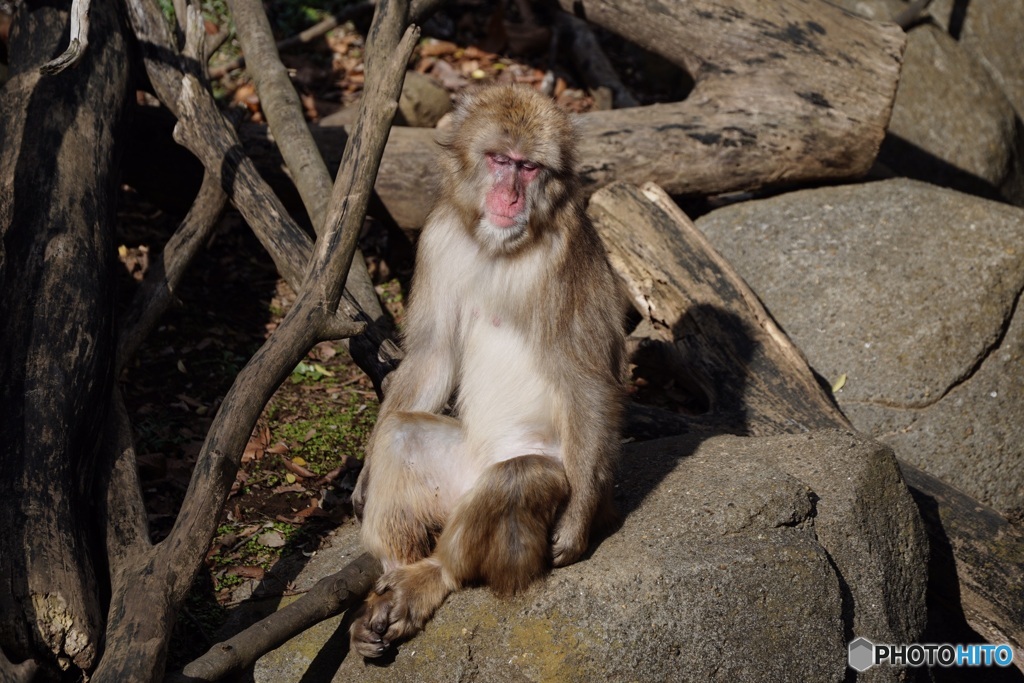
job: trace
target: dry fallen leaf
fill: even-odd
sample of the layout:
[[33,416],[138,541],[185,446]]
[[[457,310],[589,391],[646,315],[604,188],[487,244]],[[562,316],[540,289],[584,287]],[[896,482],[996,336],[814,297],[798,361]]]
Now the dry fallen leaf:
[[271,530],[259,535],[257,540],[263,546],[271,548],[279,548],[284,546],[286,542],[282,534],[276,530]]
[[262,567],[256,566],[234,566],[227,570],[227,575],[232,575],[239,576],[246,579],[252,579],[259,580],[263,578],[265,571]]

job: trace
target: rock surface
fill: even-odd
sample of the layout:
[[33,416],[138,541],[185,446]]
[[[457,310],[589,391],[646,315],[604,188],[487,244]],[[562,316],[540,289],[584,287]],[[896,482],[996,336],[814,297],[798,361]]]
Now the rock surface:
[[[909,30],[900,83],[888,134],[878,160],[897,173],[981,195],[998,195],[1018,205],[1024,205],[1024,127],[1019,123],[1024,114],[1024,49],[1024,5],[1018,0],[989,0],[985,2],[957,3],[952,0],[936,0]],[[875,21],[890,21],[909,6],[901,0],[827,0],[832,4]]]
[[[862,437],[837,431],[761,438],[715,437],[703,442],[684,437],[632,445],[626,449],[617,497],[626,517],[620,530],[602,541],[589,559],[561,570],[515,599],[497,600],[485,589],[471,589],[452,595],[423,633],[401,646],[393,663],[369,666],[347,652],[347,632],[340,618],[321,624],[259,660],[255,672],[256,681],[333,680],[337,681],[706,680],[753,681],[844,681],[846,674],[846,645],[855,633],[883,642],[913,642],[923,630],[927,550],[918,513],[901,480],[891,451]],[[316,579],[332,557],[339,566],[356,551],[354,528],[345,527],[304,573]],[[876,668],[862,680],[897,680],[897,670]]]
[[1018,0],[989,0],[965,3],[954,0],[936,0],[929,8],[929,12],[943,29],[958,37],[965,49],[977,58],[998,83],[1020,117],[1024,119],[1024,71],[1021,67],[1024,62],[1024,41],[1020,40],[1024,32],[1024,5]]
[[[410,70],[406,75],[399,101],[395,125],[419,128],[433,128],[442,117],[453,108],[447,91],[429,77]],[[354,125],[358,116],[360,105],[356,102],[320,119],[319,125],[325,127]]]
[[978,193],[990,192],[1014,182],[1016,152],[1018,144],[1014,110],[990,74],[950,36],[934,25],[924,24],[909,31],[903,67],[887,135],[880,152],[879,160],[898,174]]
[[855,426],[896,448],[896,454],[1011,516],[1024,512],[1024,421],[1020,417],[1024,386],[1020,363],[1024,352],[1024,332],[1017,305],[1024,283],[1024,210],[910,180],[892,180],[870,184],[802,191],[718,209],[696,223],[749,283],[815,368],[830,383],[845,374],[848,380],[836,398]]

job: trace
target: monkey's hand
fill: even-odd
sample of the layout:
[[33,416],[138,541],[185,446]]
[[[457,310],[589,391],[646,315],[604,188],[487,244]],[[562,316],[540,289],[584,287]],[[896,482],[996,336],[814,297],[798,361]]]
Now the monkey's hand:
[[591,517],[582,506],[573,504],[572,499],[556,525],[552,540],[553,565],[557,567],[565,566],[573,563],[580,559],[588,546]]
[[365,457],[363,467],[358,476],[351,498],[354,513],[357,519],[361,522],[363,518],[363,512],[365,507],[366,497],[366,492],[369,480],[369,466]]

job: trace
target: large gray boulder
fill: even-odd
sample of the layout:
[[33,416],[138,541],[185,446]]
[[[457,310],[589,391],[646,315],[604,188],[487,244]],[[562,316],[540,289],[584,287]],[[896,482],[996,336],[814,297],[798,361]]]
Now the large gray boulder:
[[1017,181],[1016,161],[1019,144],[1015,112],[992,76],[960,44],[934,24],[924,24],[909,31],[903,67],[887,135],[878,159],[898,174],[922,179],[976,193],[1014,187]]
[[[845,681],[848,642],[857,635],[879,642],[915,642],[924,627],[927,550],[920,520],[889,449],[848,432],[819,432],[801,435],[758,438],[716,437],[705,441],[684,437],[627,446],[617,496],[626,518],[621,529],[602,541],[589,559],[560,570],[515,599],[499,600],[486,589],[468,589],[449,598],[423,633],[401,646],[394,661],[385,666],[366,664],[347,653],[347,634],[340,618],[320,625],[259,660],[256,681],[334,680],[339,681],[520,681],[524,680],[743,681]],[[346,527],[298,583],[299,588],[325,573],[325,562],[340,565],[357,551],[353,527]],[[900,671],[876,667],[857,680],[898,680]]]
[[958,2],[954,0],[935,0],[929,8],[929,12],[942,28],[959,37],[959,41],[991,74],[1013,105],[1020,117],[1024,119],[1024,42],[1024,5],[1018,0],[989,0],[970,2]]
[[1024,287],[1024,210],[910,180],[891,180],[869,184],[802,191],[718,209],[696,223],[750,284],[817,371],[831,383],[844,374],[848,379],[836,398],[855,426],[892,446],[901,457],[1011,516],[1024,513],[1024,369],[1024,325],[1017,304]]
[[[965,3],[966,17],[954,18],[953,0],[938,0],[928,10],[937,23],[922,21],[909,30],[901,76],[887,135],[878,159],[898,175],[917,178],[978,194],[999,194],[1018,205],[1024,204],[1024,175],[1021,168],[1024,140],[1016,120],[1024,110],[1024,54],[1024,4],[1019,0],[999,0]],[[876,21],[890,21],[909,6],[901,0],[828,0],[846,10]]]

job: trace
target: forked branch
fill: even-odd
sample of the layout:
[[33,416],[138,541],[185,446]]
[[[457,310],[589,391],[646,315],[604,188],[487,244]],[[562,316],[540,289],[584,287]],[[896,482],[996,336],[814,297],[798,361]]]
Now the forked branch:
[[[95,680],[154,680],[162,674],[170,625],[192,582],[214,532],[219,514],[238,469],[241,453],[258,416],[279,384],[313,345],[323,339],[357,334],[364,326],[338,317],[335,313],[355,239],[344,231],[356,232],[363,219],[368,196],[392,120],[405,69],[419,31],[412,28],[403,32],[408,9],[405,2],[381,2],[370,35],[383,37],[370,45],[397,46],[368,68],[372,81],[351,148],[350,170],[336,188],[329,215],[338,217],[326,229],[296,302],[277,329],[236,378],[215,417],[196,464],[185,502],[167,538],[152,548],[126,557],[112,577],[113,594],[107,633],[107,653],[95,675]],[[212,129],[223,128],[222,119],[194,74],[184,76],[177,105],[182,131],[191,131],[193,142],[204,120]],[[185,39],[192,45],[201,28],[198,12],[190,7]],[[245,158],[227,148],[220,160],[234,159],[242,167]],[[337,298],[329,302],[322,297],[324,291],[337,291]],[[139,633],[152,633],[154,638],[138,638]],[[292,269],[291,276],[297,281],[299,274]],[[285,267],[298,264],[282,260]],[[127,538],[132,547],[140,545]]]

